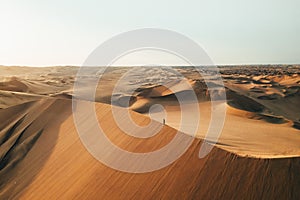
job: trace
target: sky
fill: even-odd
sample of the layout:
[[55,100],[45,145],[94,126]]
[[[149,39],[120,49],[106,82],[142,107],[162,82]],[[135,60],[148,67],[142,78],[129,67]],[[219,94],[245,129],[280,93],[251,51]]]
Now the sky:
[[[147,1],[139,0],[118,1],[114,0],[84,0],[80,1],[72,0],[43,0],[0,0],[0,65],[44,66],[63,65],[82,65],[92,51],[105,41],[118,34],[128,31],[141,28],[159,28],[175,31],[189,37],[203,47],[215,64],[300,64],[300,0],[200,0],[192,1],[174,0],[170,1],[156,0]],[[162,62],[165,58],[169,64],[182,64],[178,60],[162,55],[143,55],[139,54],[119,62],[119,65],[131,63],[141,64],[149,57],[155,57],[151,62]]]

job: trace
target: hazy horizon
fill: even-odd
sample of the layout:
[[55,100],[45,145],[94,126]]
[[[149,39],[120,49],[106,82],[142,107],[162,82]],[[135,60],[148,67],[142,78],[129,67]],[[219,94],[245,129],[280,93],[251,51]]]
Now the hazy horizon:
[[[166,65],[166,67],[208,67],[213,66],[224,67],[229,66],[233,67],[244,66],[283,66],[296,66],[300,65],[300,63],[282,64],[261,64],[255,63],[257,64],[224,64],[206,65],[198,65],[194,66],[190,65]],[[0,67],[45,67],[43,68],[52,67],[83,67],[83,65],[82,66],[78,65],[44,65],[38,66],[30,65],[32,66],[26,65],[1,65],[0,63]],[[98,65],[100,66],[84,66],[85,67],[165,67],[163,66],[155,65],[151,66],[145,65],[118,65],[102,66]]]

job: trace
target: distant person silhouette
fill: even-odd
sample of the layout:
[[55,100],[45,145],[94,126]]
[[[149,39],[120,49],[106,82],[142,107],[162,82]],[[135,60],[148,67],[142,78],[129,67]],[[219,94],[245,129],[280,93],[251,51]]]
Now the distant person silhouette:
[[165,119],[163,119],[163,125],[165,125]]

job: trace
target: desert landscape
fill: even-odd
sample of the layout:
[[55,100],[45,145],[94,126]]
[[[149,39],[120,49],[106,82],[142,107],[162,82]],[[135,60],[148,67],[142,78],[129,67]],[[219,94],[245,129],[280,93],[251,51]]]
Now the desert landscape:
[[[0,66],[0,199],[300,199],[300,65],[226,65],[218,67],[226,93],[226,99],[221,98],[218,81],[215,76],[218,72],[208,66],[190,67],[108,67],[86,67],[85,73],[78,75],[79,67],[71,66],[43,67]],[[129,173],[114,169],[100,162],[87,150],[79,137],[73,115],[74,104],[94,107],[97,119],[108,139],[117,146],[129,152],[147,153],[163,148],[174,138],[178,131],[182,141],[192,138],[192,143],[184,154],[174,162],[167,166],[155,171],[144,173]],[[159,130],[157,134],[147,138],[139,138],[124,133],[114,117],[113,110],[119,113],[129,112],[133,122],[143,128],[150,123],[154,129]],[[212,102],[213,95],[216,104],[226,108],[226,116],[220,137],[216,140],[205,137],[211,120]],[[194,110],[187,110],[191,115],[183,125],[181,103],[189,104],[191,94],[196,94],[198,112]],[[199,149],[204,142],[213,148],[211,152],[203,158],[199,158]],[[100,77],[93,100],[86,94],[91,84]],[[195,125],[192,119],[200,113],[200,119],[195,133],[181,131]],[[112,161],[122,159],[112,152],[105,152]],[[149,110],[153,109],[158,104],[165,110],[158,109],[149,114]],[[177,100],[180,95],[185,97],[184,103]],[[82,124],[89,128],[89,121],[85,120]],[[143,165],[143,161],[138,161],[132,165]],[[134,131],[129,122],[128,130]],[[73,90],[77,82],[77,93]],[[142,131],[136,133],[143,135]]]

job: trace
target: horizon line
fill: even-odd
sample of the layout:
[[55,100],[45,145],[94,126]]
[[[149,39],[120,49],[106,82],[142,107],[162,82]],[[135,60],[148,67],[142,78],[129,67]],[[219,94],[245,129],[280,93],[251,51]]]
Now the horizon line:
[[43,68],[52,67],[158,67],[158,66],[162,67],[166,66],[171,67],[201,67],[218,66],[220,67],[225,66],[267,66],[271,65],[278,66],[300,65],[300,63],[272,63],[268,64],[264,63],[255,63],[251,64],[216,64],[204,65],[206,64],[200,65],[202,64],[198,65],[166,65],[162,66],[158,65],[111,65],[107,66],[95,65],[85,65],[87,66],[81,65],[64,65],[66,64],[60,65],[17,65],[0,65],[0,67],[45,67]]

